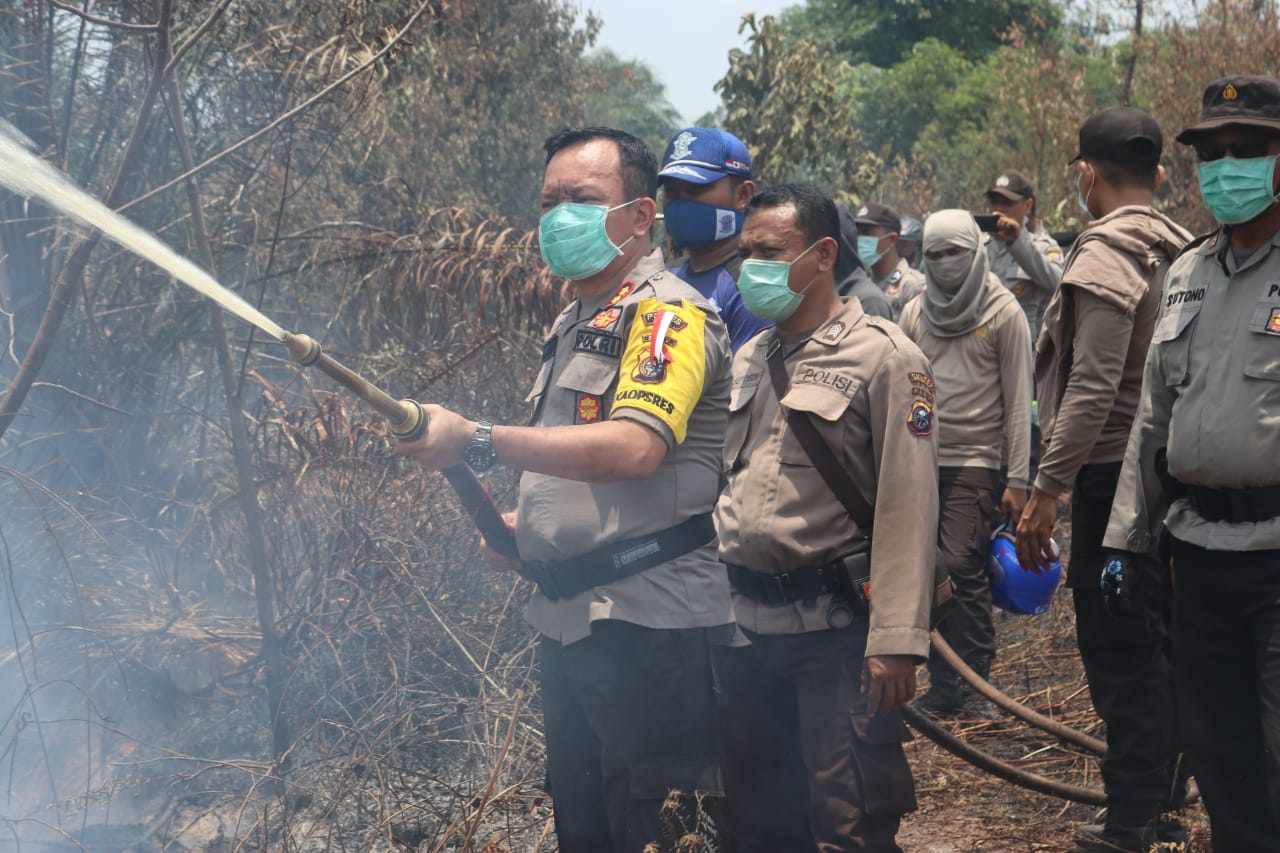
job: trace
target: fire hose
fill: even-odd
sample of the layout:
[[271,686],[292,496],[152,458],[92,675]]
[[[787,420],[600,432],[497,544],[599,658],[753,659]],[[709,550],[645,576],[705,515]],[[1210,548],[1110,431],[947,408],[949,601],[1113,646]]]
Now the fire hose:
[[[28,197],[36,197],[92,227],[160,267],[185,284],[219,303],[222,307],[281,342],[299,365],[314,366],[354,393],[387,419],[392,435],[407,441],[423,436],[428,421],[420,404],[412,400],[397,400],[321,351],[319,344],[306,335],[289,333],[233,292],[220,285],[211,275],[75,186],[49,164],[32,154],[28,143],[0,125],[0,185]],[[904,708],[904,716],[917,730],[952,753],[1002,779],[1045,794],[1081,803],[1105,804],[1105,796],[1099,791],[1053,780],[1003,761],[970,745],[910,706]],[[936,631],[932,633],[933,646],[972,688],[1001,708],[1033,726],[1096,756],[1105,753],[1105,743],[1026,707],[999,691],[965,664]],[[467,466],[460,464],[441,471],[490,547],[505,557],[519,559],[514,535],[481,484]],[[1199,795],[1191,785],[1187,801]]]
[[[293,359],[303,366],[315,367],[354,393],[386,418],[392,434],[403,440],[410,441],[421,437],[426,431],[428,421],[420,404],[412,400],[397,400],[322,351],[320,345],[307,335],[284,332],[280,339]],[[513,532],[503,519],[488,493],[471,470],[462,463],[440,470],[491,549],[508,558],[518,559],[518,551]]]
[[[1078,803],[1101,806],[1107,805],[1104,791],[1055,780],[1017,766],[971,745],[924,713],[906,705],[902,708],[905,719],[912,727],[949,752],[976,767],[1006,781],[1037,792]],[[1036,728],[1097,756],[1103,755],[1107,749],[1104,742],[1033,710],[1007,695],[990,683],[965,663],[935,629],[931,634],[932,648],[975,690],[998,707]],[[1188,786],[1186,802],[1191,803],[1199,798],[1199,792],[1193,780]]]

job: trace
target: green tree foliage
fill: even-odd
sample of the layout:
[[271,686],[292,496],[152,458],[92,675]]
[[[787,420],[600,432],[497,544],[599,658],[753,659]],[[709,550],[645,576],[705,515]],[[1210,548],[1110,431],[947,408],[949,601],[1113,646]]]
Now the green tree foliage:
[[679,113],[667,99],[666,88],[656,77],[652,69],[637,60],[624,61],[610,49],[597,49],[585,59],[585,124],[613,127],[627,131],[646,141],[660,158],[669,139],[681,126]]
[[853,199],[859,198],[859,187],[870,181],[877,161],[867,151],[857,127],[849,120],[854,106],[853,70],[848,64],[820,51],[816,43],[807,39],[789,39],[770,16],[757,23],[754,15],[745,16],[741,30],[749,32],[749,51],[731,50],[729,72],[717,85],[725,107],[724,127],[739,136],[751,150],[757,182],[812,180],[828,186],[835,194]]
[[792,38],[810,38],[829,51],[853,64],[867,63],[886,69],[903,59],[918,42],[933,38],[953,48],[968,60],[979,60],[999,48],[1006,32],[1013,26],[1019,26],[1034,42],[1051,35],[1062,21],[1062,8],[1053,0],[809,0],[802,6],[792,7],[783,14],[784,29]]

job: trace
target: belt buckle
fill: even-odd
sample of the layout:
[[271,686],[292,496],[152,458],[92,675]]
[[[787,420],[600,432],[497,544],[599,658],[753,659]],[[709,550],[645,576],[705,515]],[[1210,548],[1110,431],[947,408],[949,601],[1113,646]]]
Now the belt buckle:
[[791,573],[784,573],[773,575],[774,587],[784,603],[790,603],[793,599]]
[[554,602],[560,600],[563,596],[554,574],[550,569],[550,564],[544,561],[525,561],[523,565],[529,578],[533,580],[542,594]]

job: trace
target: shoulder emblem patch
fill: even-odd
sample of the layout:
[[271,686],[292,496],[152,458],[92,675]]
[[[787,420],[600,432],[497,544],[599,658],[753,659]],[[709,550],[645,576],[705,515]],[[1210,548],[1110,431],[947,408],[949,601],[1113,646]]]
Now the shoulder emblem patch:
[[628,280],[623,283],[615,293],[605,304],[606,308],[612,306],[618,303],[627,297],[635,290],[636,286],[634,282]]
[[1280,308],[1273,308],[1265,328],[1268,333],[1280,334]]
[[912,406],[907,421],[907,428],[914,435],[918,437],[929,436],[932,432],[932,407],[923,401],[917,399]]
[[844,330],[844,324],[838,321],[830,324],[822,335],[822,340],[830,342],[835,342]]
[[666,379],[666,362],[660,359],[655,359],[647,352],[641,354],[637,361],[637,365],[631,376],[633,380],[645,384],[660,384]]
[[602,409],[600,397],[596,395],[586,394],[580,394],[577,399],[576,414],[576,422],[580,424],[594,423],[601,419]]
[[617,323],[621,316],[622,309],[616,308],[609,308],[595,315],[591,321],[591,325],[595,328],[605,330],[612,329]]

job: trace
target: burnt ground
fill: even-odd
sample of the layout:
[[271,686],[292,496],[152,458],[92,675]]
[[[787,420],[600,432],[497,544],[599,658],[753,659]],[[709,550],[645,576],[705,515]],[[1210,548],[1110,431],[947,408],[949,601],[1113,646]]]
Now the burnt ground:
[[[422,577],[409,574],[402,589],[385,586],[359,611],[344,597],[340,620],[294,644],[294,744],[283,786],[270,783],[263,697],[251,626],[194,613],[177,623],[137,613],[121,620],[112,649],[130,662],[126,702],[91,720],[71,714],[69,730],[43,722],[45,765],[24,775],[8,753],[8,814],[0,812],[0,850],[107,853],[423,853],[549,853],[555,849],[549,800],[541,789],[544,756],[532,634],[519,615],[521,592],[502,577],[485,579],[497,594],[491,599],[422,587]],[[918,735],[906,750],[915,772],[919,809],[905,820],[898,839],[907,853],[970,853],[974,851],[1072,851],[1076,826],[1094,820],[1097,810],[1024,789],[988,775]],[[1043,617],[996,616],[999,654],[991,680],[1010,696],[1077,729],[1101,738],[1077,655],[1069,593],[1062,589]],[[1097,759],[1003,715],[999,720],[957,720],[947,725],[967,741],[1017,766],[1060,781],[1099,788]],[[1195,851],[1208,852],[1206,821],[1198,806],[1187,813]],[[63,742],[69,748],[63,772],[55,772]],[[43,791],[45,777],[65,779],[54,791]],[[102,660],[90,660],[95,671],[116,672]],[[663,853],[704,850],[671,844]],[[1058,539],[1066,545],[1070,527],[1063,524]]]
[[[1013,785],[975,768],[918,734],[907,750],[915,773],[919,809],[905,820],[898,840],[906,853],[977,853],[981,851],[1073,851],[1076,826],[1098,819],[1098,807],[1064,801]],[[998,657],[991,674],[993,684],[1033,709],[1101,739],[1106,730],[1093,713],[1082,668],[1077,655],[1070,592],[1060,588],[1048,613],[1030,618],[996,611]],[[956,720],[947,727],[974,745],[1015,765],[1063,782],[1101,790],[1097,760],[1003,714],[998,721]],[[1181,819],[1192,835],[1186,852],[1209,853],[1208,826],[1202,807],[1196,804]],[[1056,538],[1067,552],[1070,540],[1069,512],[1065,499],[1060,507]]]

